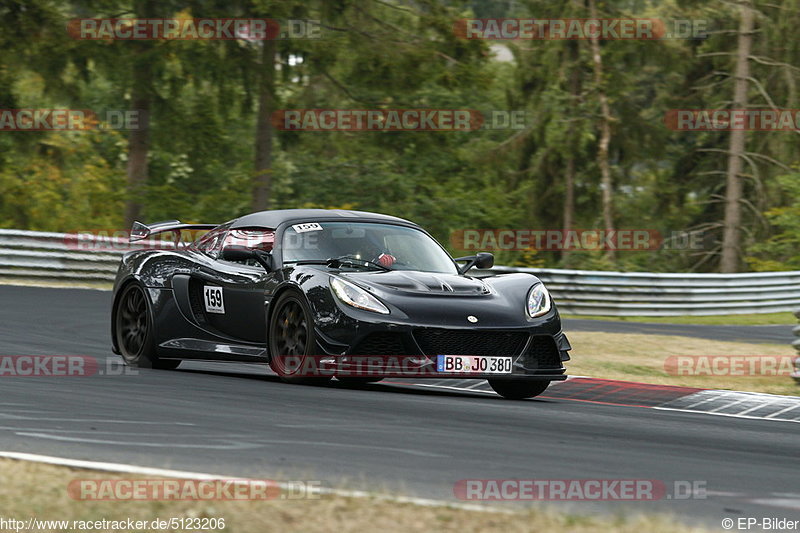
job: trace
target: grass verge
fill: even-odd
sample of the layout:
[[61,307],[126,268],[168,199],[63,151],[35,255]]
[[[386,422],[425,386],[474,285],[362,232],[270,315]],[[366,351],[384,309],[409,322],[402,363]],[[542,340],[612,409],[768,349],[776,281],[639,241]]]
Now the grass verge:
[[[184,518],[225,518],[225,533],[261,533],[268,531],[335,532],[340,533],[370,531],[392,532],[421,531],[497,532],[564,531],[582,533],[616,531],[621,533],[694,531],[701,532],[706,530],[688,528],[667,515],[605,516],[583,516],[556,512],[551,509],[528,509],[512,513],[498,513],[390,502],[384,500],[323,495],[319,500],[226,501],[202,502],[129,501],[123,502],[95,502],[75,500],[68,495],[67,487],[70,481],[78,479],[129,479],[137,476],[76,469],[30,462],[0,459],[0,477],[7,482],[0,484],[3,518],[78,521],[118,520],[151,521],[155,519]],[[45,528],[39,531],[65,531]],[[137,530],[120,529],[115,532]]]
[[800,395],[800,388],[793,379],[786,375],[772,376],[680,376],[670,375],[665,368],[667,357],[675,355],[704,356],[716,355],[735,356],[769,355],[796,357],[796,353],[791,345],[757,344],[715,341],[678,336],[584,332],[568,332],[567,335],[573,347],[571,354],[572,360],[566,364],[569,375],[580,375],[602,378],[692,387],[759,392],[787,395]]

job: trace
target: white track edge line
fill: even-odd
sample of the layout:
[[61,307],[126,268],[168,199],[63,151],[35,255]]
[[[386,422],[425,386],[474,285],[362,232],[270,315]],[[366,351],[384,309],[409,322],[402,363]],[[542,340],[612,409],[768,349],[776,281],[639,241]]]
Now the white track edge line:
[[776,422],[789,422],[800,423],[800,420],[770,418],[746,415],[713,412],[709,411],[703,411],[681,408],[677,408],[654,406],[652,409],[683,412],[689,413],[728,417],[755,420],[764,420]]
[[387,382],[386,385],[407,386],[413,386],[442,389],[454,390],[464,392],[481,393],[495,395],[497,394],[493,391],[482,390],[474,389],[469,389],[461,387],[450,386],[446,385],[440,385],[417,383],[407,383]]

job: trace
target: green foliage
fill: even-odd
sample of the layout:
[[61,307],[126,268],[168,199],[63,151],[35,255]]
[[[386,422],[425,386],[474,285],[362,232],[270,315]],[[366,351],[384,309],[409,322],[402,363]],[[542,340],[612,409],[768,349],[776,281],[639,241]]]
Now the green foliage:
[[800,171],[779,176],[776,180],[785,196],[787,204],[771,208],[765,214],[775,231],[769,238],[762,242],[753,244],[749,250],[751,254],[746,260],[753,271],[769,271],[800,270],[800,200]]
[[8,156],[6,163],[0,171],[0,226],[46,231],[81,230],[104,228],[112,229],[119,227],[120,213],[124,204],[121,192],[124,182],[124,173],[98,154],[99,137],[106,133],[86,132],[61,133],[50,132],[40,135],[34,152],[16,153]]
[[[531,0],[507,1],[278,0],[172,0],[151,3],[158,16],[307,18],[322,21],[322,38],[277,41],[275,97],[277,109],[429,108],[524,111],[526,119],[523,129],[487,129],[471,132],[274,132],[272,203],[273,207],[345,207],[391,213],[420,222],[446,245],[452,232],[464,229],[562,229],[565,206],[565,168],[574,164],[575,229],[596,229],[602,226],[598,165],[598,90],[587,40],[482,41],[457,38],[453,22],[464,17],[588,18],[585,2]],[[74,17],[131,16],[143,3],[117,0],[33,1],[0,3],[0,107],[129,109],[136,68],[147,64],[153,74],[148,184],[139,194],[146,220],[224,221],[250,211],[259,77],[263,71],[259,44],[242,41],[84,41],[69,39],[63,27]],[[669,131],[662,121],[668,109],[726,107],[730,99],[737,10],[724,2],[597,2],[600,18],[706,19],[713,32],[708,39],[601,42],[605,76],[602,82],[614,118],[610,150],[616,225],[620,228],[649,229],[665,233],[698,229],[706,233],[704,250],[621,252],[613,264],[600,252],[498,251],[496,263],[528,266],[663,271],[713,270],[722,210],[728,134]],[[78,133],[0,132],[0,226],[54,231],[120,227],[125,202],[133,197],[126,184],[127,133],[99,131]],[[755,270],[800,269],[800,174],[786,170],[800,162],[800,147],[793,133],[750,134],[745,192],[748,265]],[[797,1],[759,2],[759,30],[753,55],[768,61],[753,61],[752,103],[797,108],[797,78],[800,44],[787,37],[800,20]],[[493,55],[504,48],[514,57],[512,62],[498,62]]]

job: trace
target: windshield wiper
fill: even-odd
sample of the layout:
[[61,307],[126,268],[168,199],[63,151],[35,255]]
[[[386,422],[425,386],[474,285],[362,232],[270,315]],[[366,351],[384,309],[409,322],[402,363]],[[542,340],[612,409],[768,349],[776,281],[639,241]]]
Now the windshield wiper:
[[338,268],[342,266],[357,268],[364,268],[372,270],[377,269],[384,271],[391,271],[391,269],[378,263],[350,256],[343,256],[336,258],[303,260],[286,262],[288,263],[300,265],[325,265],[334,268]]
[[326,261],[327,265],[336,268],[341,265],[368,268],[372,267],[384,271],[390,271],[391,269],[385,266],[375,262],[350,256],[342,256],[338,258],[331,258]]

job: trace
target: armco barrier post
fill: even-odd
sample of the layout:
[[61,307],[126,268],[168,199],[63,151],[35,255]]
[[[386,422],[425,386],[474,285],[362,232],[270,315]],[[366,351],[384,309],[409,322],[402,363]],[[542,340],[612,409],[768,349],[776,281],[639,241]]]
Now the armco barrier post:
[[[793,375],[796,381],[800,384],[800,325],[798,325],[793,328],[794,333],[797,338],[792,343],[795,348],[798,352],[798,357],[795,361],[795,371]],[[794,313],[797,318],[800,319],[800,308]]]

